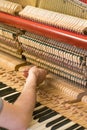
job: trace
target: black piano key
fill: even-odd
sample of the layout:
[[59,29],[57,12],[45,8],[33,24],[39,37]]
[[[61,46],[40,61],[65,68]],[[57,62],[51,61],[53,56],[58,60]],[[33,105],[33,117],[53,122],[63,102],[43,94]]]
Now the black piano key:
[[52,121],[47,123],[46,126],[47,127],[49,127],[57,123],[58,122],[62,121],[63,120],[67,118],[63,116],[60,117]]
[[19,93],[13,93],[12,95],[8,95],[7,97],[3,98],[8,101],[13,98],[16,97],[18,97],[20,95],[20,91]]
[[9,94],[13,92],[16,92],[14,88],[13,90],[11,87],[9,87],[5,89],[0,91],[0,95],[1,97]]
[[73,130],[78,127],[79,127],[79,124],[75,124],[70,127],[64,130]]
[[67,119],[55,125],[51,128],[51,130],[55,130],[63,126],[71,121],[70,119]]
[[53,112],[48,114],[41,117],[38,121],[40,123],[54,116],[58,114],[57,112],[53,111]]
[[19,97],[20,93],[21,92],[17,93],[13,93],[13,94],[8,96],[5,98],[4,99],[9,102],[11,103],[15,101],[17,101],[15,100]]
[[7,85],[1,82],[0,83],[0,88],[6,87]]
[[34,115],[35,115],[39,113],[48,109],[46,106],[44,107],[43,107],[39,109],[34,111],[33,114]]
[[41,103],[40,102],[36,102],[35,107],[35,108],[41,106]]
[[8,101],[10,103],[14,103],[15,102],[17,98],[16,97]]
[[52,112],[52,110],[50,109],[47,110],[37,115],[33,118],[34,120],[39,118],[45,115],[47,115],[47,114]]
[[82,127],[80,127],[75,130],[85,130],[85,128],[81,126]]

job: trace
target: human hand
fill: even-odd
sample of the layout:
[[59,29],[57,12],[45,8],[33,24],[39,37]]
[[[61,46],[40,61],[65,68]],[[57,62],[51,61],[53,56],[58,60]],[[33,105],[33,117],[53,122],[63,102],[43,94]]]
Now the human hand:
[[24,76],[29,80],[31,77],[34,81],[35,79],[36,84],[38,85],[44,81],[46,77],[47,73],[47,71],[41,68],[39,68],[35,66],[31,67],[32,68],[29,67],[25,68],[24,72]]

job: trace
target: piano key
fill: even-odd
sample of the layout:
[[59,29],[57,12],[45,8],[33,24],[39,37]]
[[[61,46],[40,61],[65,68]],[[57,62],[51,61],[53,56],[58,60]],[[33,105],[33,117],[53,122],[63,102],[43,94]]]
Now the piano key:
[[[0,89],[0,93],[4,93],[2,92],[4,91],[5,92],[7,93],[5,93],[2,95],[0,94],[0,95],[2,98],[3,99],[7,100],[8,102],[12,102],[14,100],[15,101],[19,95],[20,93],[15,90],[17,89],[14,89],[6,85],[5,83],[5,85],[6,87]],[[6,91],[9,91],[8,93]],[[8,89],[10,88],[10,90]],[[4,94],[5,94],[5,95],[4,96]],[[2,91],[2,90],[3,90],[3,91]]]
[[[37,122],[40,120],[36,119],[38,120],[33,120],[32,125],[35,127],[37,127],[33,125],[37,125]],[[49,116],[50,119],[51,117],[52,116],[54,116],[54,111],[44,116]],[[48,119],[43,120],[46,121]],[[43,115],[42,118],[44,117]],[[49,115],[51,114],[51,116]],[[42,123],[43,123],[43,122],[42,121]],[[40,124],[41,124],[41,123],[40,122]]]
[[17,101],[15,100],[19,97],[20,93],[19,92],[16,92],[12,93],[4,97],[5,100],[11,103],[13,103],[15,101]]
[[0,92],[3,90],[8,89],[13,90],[13,88],[11,88],[11,87],[6,85],[5,87],[0,88]]
[[7,88],[2,90],[0,90],[0,96],[4,96],[13,92],[15,92],[15,89],[13,89],[10,87]]
[[57,123],[58,122],[60,122],[62,120],[67,119],[63,116],[62,116],[58,118],[54,120],[53,120],[45,125],[47,126],[45,127],[49,127]]
[[41,104],[40,102],[36,102],[35,107],[36,108],[42,105]]
[[13,93],[3,96],[2,98],[8,101],[12,98],[14,98],[14,96],[19,95],[20,95],[20,92],[13,92]]
[[73,130],[79,127],[81,125],[77,124],[75,124],[66,129],[64,130]]
[[[33,122],[32,122],[33,126],[36,122],[38,122],[39,118],[41,118],[41,116],[44,116],[44,114],[43,113],[51,109],[50,109],[42,105],[40,107],[38,107],[38,109],[34,110],[34,112],[38,111],[38,113],[37,113],[33,116],[33,119],[34,119],[35,116],[37,116],[38,118],[34,120],[33,120]],[[39,114],[42,114],[41,116],[38,117]],[[52,110],[50,111],[51,114]],[[39,111],[39,110],[41,110]],[[45,109],[46,108],[46,109]],[[48,114],[48,113],[47,114]],[[46,114],[45,115],[46,115]]]
[[[46,121],[38,124],[37,122],[36,125],[33,126],[33,127],[30,128],[33,128],[33,130],[35,129],[35,130],[39,130],[40,129],[40,130],[51,130],[51,128],[48,128],[46,127],[46,124],[48,121],[52,121],[53,120],[53,118],[55,119],[54,117],[53,118],[51,118],[45,121]],[[75,124],[74,122],[71,121],[70,123],[68,123],[67,125],[65,125],[65,128],[66,128],[72,125]],[[65,130],[60,128],[60,130]],[[59,115],[60,117],[61,115]],[[56,118],[58,118],[58,116]],[[59,129],[58,130],[59,130]]]
[[[55,130],[65,130],[74,125],[76,124],[72,121],[68,123],[69,124],[64,125],[61,127]],[[51,124],[48,128],[47,126],[46,128],[47,124],[50,124],[46,122],[45,128],[41,130],[46,130],[44,129],[49,130],[51,130]],[[63,117],[64,116],[60,116],[59,118]],[[79,124],[78,127],[81,127]],[[57,118],[53,120],[59,119]],[[49,121],[52,122],[54,120]],[[70,128],[69,130],[71,130]],[[74,128],[73,130],[75,130]]]
[[10,98],[9,103],[14,103],[16,101],[17,97],[11,99]]
[[69,124],[64,125],[57,129],[55,130],[64,130],[69,127],[75,124],[75,123],[71,121],[72,122],[67,123]]
[[33,130],[29,128],[28,128],[27,130]]
[[44,107],[41,108],[36,110],[33,112],[33,116],[39,113],[48,109],[45,105]]
[[33,120],[30,127],[32,129],[33,129],[37,130],[35,129],[40,130],[38,129],[42,130],[44,129],[48,130],[48,128],[46,128],[46,123],[50,122],[50,121],[55,119],[59,117],[61,117],[61,115],[59,114],[56,115],[48,119],[43,122],[40,122],[39,124],[38,120]]
[[0,91],[4,90],[10,87],[6,86],[2,88],[0,88]]
[[34,120],[39,118],[47,114],[52,112],[52,110],[50,109],[45,110],[47,111],[42,111],[44,112],[37,114],[39,115],[34,116],[33,120],[34,118]]
[[50,113],[41,117],[38,121],[38,122],[42,122],[58,114],[58,113],[54,111]]
[[53,126],[52,126],[51,130],[56,130],[63,126],[64,125],[70,122],[72,120],[69,119],[67,119],[63,121]]
[[80,127],[75,130],[85,130],[85,128],[81,126]]
[[[41,104],[40,106],[34,108],[34,111],[41,109],[41,108],[46,107],[44,105]],[[35,114],[38,114],[38,113],[35,113]],[[33,112],[34,113],[34,112]]]
[[0,89],[7,86],[7,85],[1,82],[0,83]]
[[[33,119],[37,120],[38,122],[39,118],[43,117],[43,116],[53,112],[54,111],[42,105],[41,106],[43,107],[38,107],[37,111],[38,111],[38,113],[36,113],[33,117]],[[36,110],[33,111],[36,112]],[[39,110],[40,110],[41,111],[39,111]]]

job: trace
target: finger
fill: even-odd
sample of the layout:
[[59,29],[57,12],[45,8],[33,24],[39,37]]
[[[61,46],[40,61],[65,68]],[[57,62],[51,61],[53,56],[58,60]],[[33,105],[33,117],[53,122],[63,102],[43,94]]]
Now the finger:
[[31,66],[27,66],[23,71],[23,74],[26,78],[28,76],[29,72],[29,70],[33,67],[35,66],[33,65],[29,65]]

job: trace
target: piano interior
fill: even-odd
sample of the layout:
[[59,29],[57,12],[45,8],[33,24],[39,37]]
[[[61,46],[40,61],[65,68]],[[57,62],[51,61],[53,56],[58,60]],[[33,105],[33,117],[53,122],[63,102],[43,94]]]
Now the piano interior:
[[[11,0],[0,0],[0,96],[8,102],[13,103],[17,98],[20,94],[23,88],[26,79],[22,75],[22,71],[26,66],[30,66],[32,64],[41,67],[49,71],[45,81],[41,85],[37,86],[37,100],[35,109],[33,113],[33,118],[28,130],[87,130],[87,0],[24,0],[15,0],[17,1]],[[4,128],[0,128],[0,130],[4,130]]]

